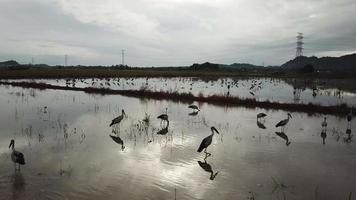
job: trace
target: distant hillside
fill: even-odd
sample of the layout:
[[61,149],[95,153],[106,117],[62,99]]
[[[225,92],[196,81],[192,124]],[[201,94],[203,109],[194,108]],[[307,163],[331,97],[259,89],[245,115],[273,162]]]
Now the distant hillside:
[[221,68],[238,69],[236,70],[255,70],[264,68],[263,66],[259,66],[251,64],[245,63],[234,63],[230,65],[220,65]]
[[9,60],[9,61],[0,62],[0,67],[6,67],[6,68],[14,66],[19,66],[20,64],[13,60]]
[[191,67],[190,65],[190,69],[197,70],[218,70],[219,68],[219,64],[209,63],[210,62],[206,62],[201,64],[194,63]]
[[285,64],[281,65],[281,67],[289,70],[297,70],[309,64],[313,65],[316,70],[323,71],[345,71],[343,72],[351,71],[355,72],[356,70],[356,54],[350,54],[352,55],[347,55],[339,57],[323,57],[319,58],[314,56],[312,57],[306,57],[304,56],[298,57],[285,63]]

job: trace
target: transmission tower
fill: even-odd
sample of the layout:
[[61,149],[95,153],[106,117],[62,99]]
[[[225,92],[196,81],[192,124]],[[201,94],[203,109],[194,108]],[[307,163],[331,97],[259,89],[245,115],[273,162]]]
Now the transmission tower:
[[64,56],[65,66],[67,66],[68,62],[68,55],[66,55]]
[[123,48],[121,52],[122,52],[122,64],[124,67],[124,58],[125,50]]
[[296,45],[297,43],[296,52],[296,57],[303,56],[303,43],[304,45],[303,38],[304,38],[303,33],[301,33],[299,32],[296,37],[297,39]]

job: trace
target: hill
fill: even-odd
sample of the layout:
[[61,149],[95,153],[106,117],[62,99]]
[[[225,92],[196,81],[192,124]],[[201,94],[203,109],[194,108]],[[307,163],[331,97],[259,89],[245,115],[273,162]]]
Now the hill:
[[356,54],[349,54],[351,55],[347,55],[339,57],[323,57],[319,58],[314,56],[310,57],[301,56],[287,62],[280,66],[283,68],[289,70],[297,70],[307,65],[313,65],[315,69],[321,71],[348,72],[356,72]]

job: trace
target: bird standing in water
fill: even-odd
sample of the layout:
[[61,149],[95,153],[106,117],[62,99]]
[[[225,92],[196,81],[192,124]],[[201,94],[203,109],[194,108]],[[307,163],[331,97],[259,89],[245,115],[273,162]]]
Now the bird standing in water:
[[264,113],[260,113],[258,114],[257,115],[257,120],[262,119],[260,118],[264,118],[268,115]]
[[119,116],[113,119],[110,125],[109,124],[110,127],[116,124],[118,124],[122,121],[125,116],[127,116],[124,110],[122,108],[122,114]]
[[214,133],[215,132],[219,134],[219,133],[216,128],[212,126],[211,129],[212,132],[211,135],[210,135],[203,139],[197,151],[197,152],[201,152],[204,150],[202,149],[206,149],[203,151],[208,154],[211,154],[207,152],[208,145],[209,146],[212,142],[212,140]]
[[321,125],[322,125],[322,129],[325,130],[326,130],[327,126],[326,116],[325,118],[324,116],[324,120]]
[[288,116],[287,119],[282,120],[275,125],[275,127],[281,127],[281,132],[285,132],[284,131],[285,126],[288,124],[290,118],[292,118],[291,114],[289,113],[286,115]]
[[[15,141],[12,139],[9,145],[9,148],[12,148],[11,158],[15,165],[15,172],[16,170],[20,171],[20,165],[25,165],[25,161],[23,153],[20,152],[15,150]],[[16,162],[18,165],[18,170],[16,167]]]
[[193,109],[193,111],[199,111],[201,110],[197,107],[199,106],[194,105],[190,105],[187,107]]
[[161,125],[163,121],[166,121],[168,124],[168,116],[167,111],[168,113],[168,108],[166,108],[166,112],[167,113],[163,114],[160,115],[156,118],[161,119]]

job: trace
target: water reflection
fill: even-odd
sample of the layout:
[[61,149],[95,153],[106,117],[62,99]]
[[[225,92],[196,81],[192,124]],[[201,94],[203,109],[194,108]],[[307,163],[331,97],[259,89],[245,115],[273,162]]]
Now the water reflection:
[[325,146],[325,140],[327,136],[327,131],[326,130],[322,130],[320,136],[322,138],[322,142]]
[[213,180],[214,180],[216,176],[217,176],[219,172],[217,171],[215,174],[214,171],[212,169],[211,165],[207,162],[207,158],[211,156],[210,155],[209,153],[205,153],[206,155],[205,154],[204,162],[200,161],[198,161],[199,166],[205,171],[210,173],[210,178],[208,179]]
[[289,140],[288,136],[283,132],[275,132],[276,134],[277,135],[286,141],[286,146],[289,146],[291,143]]
[[[293,121],[288,122],[288,131],[268,132],[255,130],[256,113],[263,112],[269,115],[267,121],[261,119],[256,121],[269,128],[285,116],[284,111],[253,109],[238,107],[217,107],[206,104],[199,105],[201,111],[196,118],[187,116],[188,104],[166,101],[144,100],[119,96],[94,96],[79,92],[59,92],[50,90],[30,92],[30,90],[10,87],[7,89],[0,86],[0,112],[0,125],[2,129],[0,136],[0,194],[5,194],[5,199],[11,199],[13,190],[26,190],[26,196],[17,191],[18,199],[45,199],[46,197],[64,199],[114,199],[118,196],[124,199],[173,199],[176,187],[179,200],[196,199],[244,199],[250,190],[259,199],[275,199],[276,192],[270,193],[274,187],[270,177],[277,177],[279,188],[288,185],[293,195],[292,199],[311,199],[310,193],[304,192],[316,185],[326,194],[318,199],[339,199],[351,191],[355,193],[355,160],[351,159],[356,149],[351,131],[355,130],[355,123],[350,123],[343,117],[327,115],[327,144],[320,151],[320,137],[325,137],[319,132],[324,116],[293,112]],[[24,153],[27,163],[21,172],[27,183],[15,189],[8,174],[14,172],[7,143],[12,138],[16,138],[16,149]],[[215,126],[222,134],[218,140],[212,136],[213,157],[200,158],[209,154],[195,152],[202,139],[211,136],[207,127]],[[131,114],[121,122],[120,132],[113,132],[111,140],[104,134],[113,131],[108,126],[113,117],[113,113],[120,112],[123,106]],[[149,116],[159,116],[166,106],[169,110],[170,125],[161,126],[159,120],[151,120]],[[156,133],[166,128],[171,132],[162,137]],[[293,147],[285,149],[284,142],[288,145],[293,134]],[[119,149],[121,145],[118,136],[122,142],[122,146],[126,147],[123,154]],[[258,81],[252,90],[258,91]],[[44,106],[47,106],[46,118],[43,112]],[[283,146],[279,145],[280,136],[283,140]],[[284,159],[290,155],[296,159]],[[265,132],[256,137],[257,132]],[[345,129],[346,125],[350,130]]]
[[257,126],[261,129],[266,129],[266,127],[263,122],[257,121]]
[[26,183],[24,178],[22,174],[23,173],[15,173],[11,176],[12,188],[12,199],[19,199],[23,194],[23,193],[25,190]]
[[190,116],[197,116],[199,112],[200,111],[194,111],[188,114]]
[[110,135],[109,135],[113,141],[120,145],[121,145],[121,150],[124,150],[125,148],[123,140],[118,136]]

